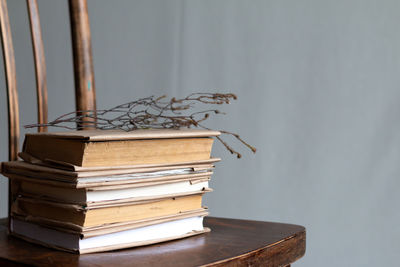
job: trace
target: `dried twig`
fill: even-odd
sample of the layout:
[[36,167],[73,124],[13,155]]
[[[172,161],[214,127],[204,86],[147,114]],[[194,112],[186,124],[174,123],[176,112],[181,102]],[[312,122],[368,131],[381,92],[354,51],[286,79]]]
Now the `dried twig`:
[[[84,123],[85,127],[91,127],[102,130],[115,129],[130,131],[138,129],[161,128],[178,129],[184,127],[189,128],[194,127],[210,129],[201,124],[213,114],[226,114],[216,109],[210,109],[193,112],[189,114],[183,114],[196,106],[196,104],[215,105],[229,104],[231,100],[237,100],[236,95],[230,93],[226,94],[216,93],[193,93],[186,97],[181,99],[172,98],[167,101],[166,96],[156,97],[152,96],[129,102],[109,109],[101,110],[84,110],[71,112],[63,115],[50,122],[43,124],[32,124],[23,126],[26,128],[45,127],[59,127],[73,130],[77,129],[75,125]],[[238,134],[222,130],[219,131],[223,134],[230,135],[238,140],[255,153],[256,149],[241,138]],[[240,158],[241,154],[232,148],[228,143],[219,136],[217,138],[225,147],[230,152]]]

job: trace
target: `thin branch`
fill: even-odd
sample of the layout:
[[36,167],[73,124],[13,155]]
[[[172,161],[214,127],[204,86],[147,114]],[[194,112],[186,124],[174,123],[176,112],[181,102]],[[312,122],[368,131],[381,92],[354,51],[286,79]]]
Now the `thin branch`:
[[[198,105],[217,105],[230,104],[231,100],[237,100],[237,95],[229,93],[227,94],[217,93],[193,93],[182,99],[177,99],[174,97],[168,100],[165,95],[159,97],[151,96],[119,105],[109,109],[97,110],[81,110],[67,113],[50,122],[43,124],[33,124],[25,125],[24,128],[49,127],[58,127],[73,130],[72,124],[84,122],[86,127],[103,130],[118,129],[126,131],[130,131],[138,129],[146,129],[153,128],[158,129],[162,128],[175,129],[196,127],[211,130],[211,129],[201,124],[213,115],[222,115],[226,114],[216,109],[206,109],[189,113],[190,109],[194,108]],[[223,130],[220,130],[221,134],[233,136],[254,153],[257,149],[242,139],[238,134]],[[234,149],[224,140],[219,136],[215,138],[231,153],[240,158],[241,154]],[[85,120],[90,117],[93,121]]]

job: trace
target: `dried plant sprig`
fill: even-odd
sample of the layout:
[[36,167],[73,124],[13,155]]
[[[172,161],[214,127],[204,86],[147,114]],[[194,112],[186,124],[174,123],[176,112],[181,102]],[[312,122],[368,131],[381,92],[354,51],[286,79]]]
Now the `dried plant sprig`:
[[[182,99],[177,99],[174,97],[168,100],[165,95],[158,97],[152,96],[140,99],[116,106],[110,109],[98,110],[85,110],[70,112],[61,116],[50,122],[43,124],[35,124],[25,125],[24,128],[49,127],[59,127],[74,130],[76,129],[75,124],[102,130],[117,129],[128,131],[153,128],[158,129],[162,128],[173,129],[196,127],[211,130],[202,124],[214,114],[226,114],[216,109],[209,109],[197,111],[187,114],[189,110],[194,108],[198,105],[215,105],[230,104],[231,100],[237,100],[237,95],[230,93],[225,94],[219,93],[193,93]],[[241,138],[238,134],[222,130],[218,130],[223,134],[232,136],[242,143],[254,153],[256,152],[256,148],[252,146]],[[227,150],[238,158],[241,158],[241,154],[234,149],[220,136],[216,137]]]

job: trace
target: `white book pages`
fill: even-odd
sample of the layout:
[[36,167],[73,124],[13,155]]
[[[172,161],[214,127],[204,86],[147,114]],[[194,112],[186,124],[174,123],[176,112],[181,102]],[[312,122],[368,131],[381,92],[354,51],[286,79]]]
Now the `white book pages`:
[[203,217],[194,217],[158,224],[135,229],[118,232],[110,234],[102,235],[86,239],[80,240],[79,245],[80,249],[86,249],[98,247],[102,244],[105,246],[113,246],[126,243],[140,242],[149,240],[158,239],[164,239],[170,237],[182,235],[194,231],[199,231],[203,230]]
[[194,192],[200,191],[208,187],[208,181],[201,182],[193,184],[189,181],[183,181],[174,183],[164,184],[149,186],[142,187],[121,189],[111,190],[91,191],[87,191],[86,202],[96,202],[114,200],[130,198],[146,197],[155,196],[175,194]]
[[203,216],[198,216],[147,226],[93,237],[81,239],[79,235],[62,232],[31,223],[11,218],[11,232],[23,238],[46,245],[74,251],[96,249],[96,248],[122,246],[125,244],[131,244],[143,242],[147,242],[153,240],[167,240],[167,239],[186,235],[193,232],[199,232],[204,230],[203,225]]

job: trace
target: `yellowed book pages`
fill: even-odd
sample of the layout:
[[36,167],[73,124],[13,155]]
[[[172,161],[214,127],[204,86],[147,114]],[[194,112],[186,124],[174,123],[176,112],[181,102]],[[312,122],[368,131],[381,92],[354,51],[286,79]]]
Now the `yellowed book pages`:
[[101,225],[109,223],[126,222],[128,221],[141,220],[148,218],[170,215],[201,208],[202,194],[191,195],[150,201],[135,202],[134,204],[125,203],[124,205],[108,206],[103,206],[91,208],[74,205],[66,205],[55,203],[20,197],[11,205],[12,213],[17,215],[28,216],[41,217],[57,221],[70,222],[70,223],[86,227]]

